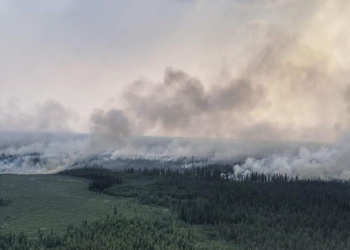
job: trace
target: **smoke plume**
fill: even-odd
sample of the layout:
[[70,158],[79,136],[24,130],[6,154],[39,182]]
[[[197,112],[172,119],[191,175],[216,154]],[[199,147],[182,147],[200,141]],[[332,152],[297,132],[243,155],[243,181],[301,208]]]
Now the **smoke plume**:
[[201,130],[205,126],[209,125],[210,129],[214,129],[215,121],[212,121],[210,125],[205,121],[216,115],[237,118],[240,116],[246,115],[258,105],[260,101],[264,96],[264,88],[259,85],[253,85],[248,79],[235,79],[225,83],[219,83],[208,91],[200,80],[180,70],[176,70],[169,68],[165,70],[164,79],[161,83],[151,83],[144,81],[138,81],[130,85],[124,94],[124,98],[126,105],[126,112],[136,124],[137,131],[146,132],[153,128],[162,131],[167,134],[180,135],[187,131]]
[[[167,68],[159,80],[143,78],[122,87],[121,94],[112,96],[118,103],[91,111],[89,122],[91,135],[80,138],[53,139],[47,140],[26,136],[24,140],[4,140],[1,149],[0,172],[33,173],[44,173],[74,166],[95,156],[102,162],[113,162],[120,157],[135,158],[174,159],[194,156],[207,161],[245,162],[232,167],[236,173],[248,173],[252,171],[267,173],[283,173],[305,177],[319,176],[323,178],[349,178],[350,139],[346,136],[350,127],[349,109],[350,105],[350,28],[350,2],[345,0],[322,0],[305,12],[306,1],[256,1],[240,4],[236,1],[233,5],[240,8],[258,7],[271,8],[288,3],[296,17],[283,26],[274,25],[263,20],[254,20],[225,34],[224,38],[242,40],[241,53],[226,58],[222,71],[212,78],[201,75],[181,64]],[[70,109],[55,101],[48,101],[35,107],[30,111],[23,110],[15,99],[11,99],[0,111],[0,128],[5,129],[41,131],[69,131],[78,115]],[[222,140],[139,138],[134,135],[215,138],[233,138],[232,142]],[[206,56],[213,48],[198,44]],[[215,29],[211,37],[220,40]],[[168,48],[164,54],[174,55]],[[314,141],[320,144],[311,144],[306,141]],[[225,0],[222,4],[232,3]],[[305,14],[299,19],[300,12]],[[215,69],[220,67],[212,63]],[[203,1],[204,6],[210,1]]]
[[[298,29],[285,30],[261,20],[252,21],[233,34],[246,37],[247,41],[242,58],[235,58],[239,65],[228,62],[217,77],[212,79],[203,79],[184,69],[167,68],[161,81],[141,79],[126,86],[121,96],[114,96],[120,101],[113,109],[121,109],[130,124],[131,134],[195,137],[213,137],[258,140],[296,140],[326,142],[335,142],[350,126],[349,107],[350,61],[345,57],[350,51],[350,33],[347,28],[350,21],[348,14],[350,4],[343,0],[331,1],[323,0],[318,6],[313,8]],[[284,1],[264,1],[265,4],[285,4]]]
[[112,136],[117,136],[116,137],[129,135],[130,131],[130,125],[128,120],[121,110],[117,110],[113,109],[114,110],[110,110],[107,112],[102,111],[104,110],[94,110],[94,111],[91,116],[90,119],[93,125],[91,129],[92,133],[99,134],[104,134]]

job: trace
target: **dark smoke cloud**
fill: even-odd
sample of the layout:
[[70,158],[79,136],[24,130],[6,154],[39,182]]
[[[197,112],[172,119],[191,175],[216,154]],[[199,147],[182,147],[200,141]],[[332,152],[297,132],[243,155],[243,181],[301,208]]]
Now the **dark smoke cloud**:
[[211,105],[211,110],[215,112],[225,111],[240,112],[248,112],[256,107],[264,98],[265,91],[263,86],[259,85],[254,86],[249,80],[243,79],[239,79],[237,80],[233,80],[226,85],[218,88],[214,88],[212,94],[209,98]]
[[113,109],[106,111],[98,109],[93,111],[90,117],[90,121],[92,125],[90,131],[91,132],[90,139],[90,152],[99,152],[115,150],[124,146],[124,141],[125,137],[130,135],[131,131],[131,125],[128,119],[121,110]]
[[106,112],[97,108],[91,115],[90,120],[93,124],[91,129],[92,133],[96,134],[105,135],[111,135],[116,137],[129,135],[131,130],[129,122],[127,118],[124,114],[123,111],[114,109],[110,110]]
[[234,116],[238,116],[244,113],[247,114],[255,108],[264,98],[264,88],[260,85],[254,85],[247,79],[238,79],[232,80],[226,83],[218,83],[209,89],[197,78],[190,75],[183,71],[169,68],[165,70],[164,79],[161,83],[150,83],[144,80],[138,81],[129,86],[124,95],[127,113],[136,121],[138,126],[141,131],[148,131],[156,126],[166,133],[181,130],[185,132],[193,129],[199,125],[201,119],[206,119],[213,115],[220,113],[224,115],[228,112],[230,117]]

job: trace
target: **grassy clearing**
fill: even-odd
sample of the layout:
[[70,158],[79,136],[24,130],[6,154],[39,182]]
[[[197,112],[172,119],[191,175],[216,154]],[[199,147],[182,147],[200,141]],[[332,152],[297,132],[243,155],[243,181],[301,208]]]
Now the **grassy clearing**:
[[57,175],[0,175],[0,197],[10,197],[13,202],[8,206],[0,208],[0,228],[1,232],[25,232],[30,237],[36,236],[39,227],[43,232],[49,232],[52,230],[56,233],[60,234],[64,232],[68,224],[80,225],[83,220],[92,221],[103,218],[108,214],[112,214],[115,206],[118,212],[129,218],[136,215],[145,218],[152,218],[162,215],[171,215],[167,209],[150,206],[145,206],[141,205],[129,198],[118,198],[88,191],[87,187],[89,183],[86,179]]
[[[138,174],[133,175],[122,173],[118,173],[123,180],[123,184],[114,186],[113,194],[119,194],[114,196],[88,191],[89,180],[75,177],[59,175],[0,175],[0,197],[10,197],[13,202],[7,206],[0,208],[0,234],[0,250],[2,241],[4,249],[45,249],[48,244],[56,244],[57,249],[86,249],[87,245],[92,249],[116,249],[132,249],[135,244],[152,247],[148,249],[179,249],[179,247],[186,249],[238,249],[231,244],[221,240],[214,236],[208,238],[208,228],[196,225],[189,225],[177,219],[167,208],[153,205],[143,205],[139,203],[140,198],[154,191],[154,184],[157,178],[152,176],[142,176]],[[21,241],[21,234],[17,234],[17,240],[11,244],[6,246],[8,232],[18,233],[23,232],[27,235],[31,243]],[[68,230],[67,226],[73,223],[76,227],[73,232]],[[46,240],[38,240],[38,228]],[[113,214],[116,206],[118,215]],[[138,220],[140,224],[133,228]],[[132,194],[128,196],[128,189]],[[50,234],[52,228],[54,235]],[[92,233],[95,238],[91,239]],[[142,246],[137,249],[144,249]]]

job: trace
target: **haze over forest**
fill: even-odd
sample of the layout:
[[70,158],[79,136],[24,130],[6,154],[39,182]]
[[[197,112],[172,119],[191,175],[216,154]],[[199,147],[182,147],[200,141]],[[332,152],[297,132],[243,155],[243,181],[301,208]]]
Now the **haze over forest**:
[[[280,173],[292,175],[349,178],[350,138],[348,134],[350,123],[350,29],[350,2],[345,0],[226,0],[212,1],[208,0],[94,1],[43,0],[39,1],[0,1],[0,25],[2,32],[0,43],[0,128],[1,146],[0,173],[49,173],[64,169],[95,154],[104,154],[107,162],[122,156],[167,159],[196,156],[199,163],[203,159],[235,161],[244,162],[234,169],[239,172],[254,171],[266,173]],[[179,138],[205,138],[205,143],[200,139],[192,140]],[[152,136],[148,141],[137,136]],[[157,137],[176,137],[171,139]],[[230,140],[212,140],[217,138]]]

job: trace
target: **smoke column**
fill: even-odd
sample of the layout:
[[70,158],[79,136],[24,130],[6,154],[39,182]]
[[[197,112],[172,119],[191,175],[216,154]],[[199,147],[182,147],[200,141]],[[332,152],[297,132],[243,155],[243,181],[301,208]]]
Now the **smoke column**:
[[[274,8],[278,6],[294,7],[288,30],[259,19],[249,21],[239,29],[229,30],[236,37],[243,40],[241,57],[232,62],[227,62],[213,78],[198,76],[189,68],[170,65],[159,76],[158,80],[141,77],[123,86],[118,94],[111,93],[110,99],[117,100],[106,107],[96,107],[84,121],[89,135],[82,136],[23,135],[19,140],[17,135],[4,133],[0,151],[0,173],[52,173],[88,160],[95,155],[100,155],[101,162],[111,162],[120,157],[150,157],[162,159],[167,156],[173,159],[185,156],[210,157],[212,161],[225,161],[233,163],[238,160],[245,164],[234,166],[234,170],[239,173],[254,171],[266,173],[284,173],[301,177],[348,178],[349,174],[348,158],[350,141],[346,135],[349,131],[350,83],[350,14],[350,2],[345,0],[320,0],[306,12],[302,10],[309,5],[303,1],[252,1],[246,2],[223,0],[220,6],[234,6],[238,8]],[[23,111],[15,99],[11,99],[4,108],[0,106],[0,128],[21,131],[71,132],[80,115],[56,100],[41,101],[29,112]],[[209,29],[210,36],[219,40],[231,33],[219,34],[216,29]],[[189,1],[199,9],[210,5],[210,1]],[[231,138],[232,141],[204,139],[181,139],[177,137],[214,138]],[[172,56],[172,45],[162,47],[162,54]],[[150,136],[170,136],[174,139],[158,139],[147,137],[136,138],[135,135]],[[204,49],[209,55],[212,49],[209,45]],[[212,68],[221,68],[213,63]],[[300,21],[297,16],[304,13]],[[222,30],[228,25],[222,23]],[[184,43],[191,42],[184,38]]]

